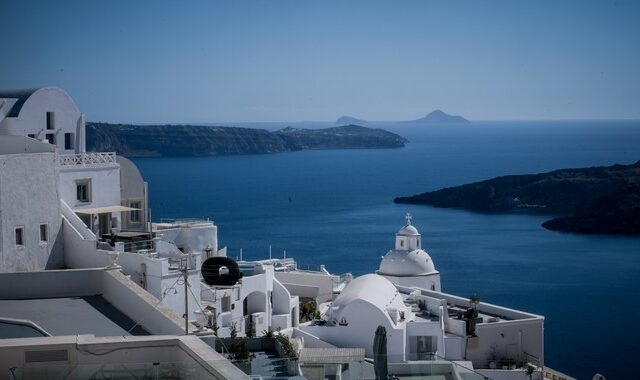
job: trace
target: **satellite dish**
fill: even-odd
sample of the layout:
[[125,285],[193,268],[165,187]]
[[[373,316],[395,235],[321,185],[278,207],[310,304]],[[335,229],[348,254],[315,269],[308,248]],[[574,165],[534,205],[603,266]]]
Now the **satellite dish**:
[[604,376],[598,373],[597,373],[593,376],[593,380],[606,380]]
[[204,280],[208,285],[230,286],[235,285],[242,276],[238,265],[233,259],[226,257],[211,257],[204,261],[201,267],[201,273]]

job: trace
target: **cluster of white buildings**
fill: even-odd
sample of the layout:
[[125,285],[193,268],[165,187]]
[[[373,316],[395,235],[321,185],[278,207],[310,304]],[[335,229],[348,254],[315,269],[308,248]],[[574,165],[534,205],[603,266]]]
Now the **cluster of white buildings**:
[[[561,375],[544,366],[544,317],[443,293],[439,273],[410,217],[396,235],[395,246],[383,258],[377,273],[358,277],[333,275],[326,271],[300,271],[294,259],[270,259],[252,262],[228,260],[213,266],[214,280],[203,278],[202,265],[207,259],[226,258],[226,249],[218,247],[217,228],[210,220],[181,220],[151,223],[147,185],[133,162],[112,152],[86,152],[84,118],[68,95],[59,88],[49,87],[26,91],[0,92],[0,339],[0,374],[0,379],[21,374],[40,376],[55,367],[90,374],[128,362],[139,375],[158,369],[157,363],[173,363],[173,375],[179,378],[240,378],[246,375],[196,337],[201,336],[229,337],[260,336],[276,331],[291,337],[298,351],[300,374],[312,378],[373,378],[373,365],[367,361],[349,365],[349,358],[326,360],[327,353],[353,348],[363,349],[367,358],[374,356],[374,334],[379,325],[386,329],[389,373],[399,377],[527,379],[527,368],[534,378]],[[65,315],[66,310],[50,310],[51,316],[35,321],[29,311],[47,299],[60,299],[78,305],[78,314]],[[316,316],[312,321],[300,320],[301,304],[315,304]],[[84,326],[82,331],[54,323],[56,319],[77,318]],[[104,318],[112,322],[111,330],[98,327]],[[133,334],[137,327],[150,337]],[[12,308],[11,314],[1,307],[4,302]],[[152,363],[136,367],[133,363]]]

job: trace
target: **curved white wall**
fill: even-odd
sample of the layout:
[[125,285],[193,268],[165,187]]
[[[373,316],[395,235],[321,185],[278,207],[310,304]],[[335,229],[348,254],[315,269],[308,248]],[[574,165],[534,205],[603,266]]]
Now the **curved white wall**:
[[[46,134],[51,133],[55,135],[57,151],[61,153],[68,154],[80,152],[83,144],[79,144],[80,140],[84,140],[84,121],[80,112],[73,101],[67,93],[58,87],[45,87],[37,90],[24,102],[17,117],[6,117],[0,123],[0,134],[23,136],[33,134],[36,139],[42,140],[46,139]],[[72,149],[65,149],[65,133],[73,133],[73,144]],[[53,112],[54,116],[53,130],[47,130],[47,112]]]

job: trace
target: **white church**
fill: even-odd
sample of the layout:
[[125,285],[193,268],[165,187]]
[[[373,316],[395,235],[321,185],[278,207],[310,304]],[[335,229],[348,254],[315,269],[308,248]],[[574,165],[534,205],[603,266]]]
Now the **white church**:
[[334,299],[321,305],[323,324],[309,323],[299,326],[297,334],[304,337],[306,346],[329,344],[338,347],[363,347],[367,356],[374,356],[374,335],[378,326],[383,326],[387,333],[387,348],[390,373],[407,375],[421,373],[425,362],[441,360],[454,364],[449,369],[473,368],[476,373],[489,378],[504,379],[519,379],[527,365],[537,369],[533,378],[542,378],[544,365],[544,317],[441,292],[440,276],[431,257],[424,249],[421,235],[412,223],[411,216],[407,214],[407,222],[396,234],[395,247],[383,257],[377,273],[360,276],[351,281]]
[[440,274],[435,268],[435,266],[429,254],[422,248],[421,241],[421,236],[418,231],[412,224],[411,215],[407,214],[407,222],[405,226],[400,229],[396,235],[395,248],[389,251],[384,257],[377,273],[392,282],[399,285],[419,287],[436,291],[440,291]]

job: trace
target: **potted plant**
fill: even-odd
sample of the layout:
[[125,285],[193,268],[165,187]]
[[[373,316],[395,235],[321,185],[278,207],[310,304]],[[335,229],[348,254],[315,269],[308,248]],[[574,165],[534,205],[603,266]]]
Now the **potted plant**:
[[319,311],[316,311],[314,315],[313,322],[316,325],[323,325],[327,322],[325,320],[321,318],[321,315]]
[[245,373],[249,375],[251,374],[251,359],[253,355],[250,352],[245,341],[241,341],[233,344],[229,348],[229,359],[239,368]]
[[289,376],[294,376],[298,375],[298,356],[296,351],[292,344],[290,339],[286,336],[282,334],[275,335],[277,350],[283,358],[287,359],[287,368]]
[[524,368],[523,369],[525,373],[529,378],[529,380],[532,380],[533,376],[533,372],[534,374],[536,370],[536,367],[528,363],[524,366]]

